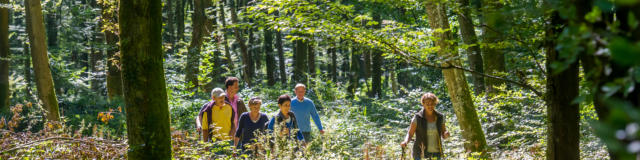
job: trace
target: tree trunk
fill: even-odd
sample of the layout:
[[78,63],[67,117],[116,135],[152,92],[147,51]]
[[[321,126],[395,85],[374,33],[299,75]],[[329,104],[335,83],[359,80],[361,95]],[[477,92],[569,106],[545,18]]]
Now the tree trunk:
[[25,65],[23,67],[24,71],[24,75],[26,84],[25,91],[27,95],[28,99],[32,97],[32,82],[31,67],[32,69],[31,62],[30,49],[28,44],[25,42],[23,45],[24,60],[23,64]]
[[[107,96],[109,100],[113,100],[118,97],[122,98],[123,94],[122,83],[122,77],[120,69],[120,55],[116,54],[118,51],[118,45],[117,47],[118,40],[118,36],[114,32],[115,30],[104,29],[104,35],[106,43],[107,61],[106,65],[107,67],[107,79],[106,77],[107,85]],[[113,5],[117,6],[117,0],[108,4],[103,2],[102,7],[102,20],[103,20],[102,24],[108,24],[113,25],[117,24],[117,13],[113,13],[105,11]]]
[[205,13],[205,8],[209,7],[205,5],[205,0],[194,0],[194,11],[192,17],[192,26],[193,30],[190,44],[188,48],[187,61],[185,69],[186,73],[185,74],[185,81],[190,84],[195,88],[199,87],[198,81],[198,77],[200,60],[200,56],[201,48],[203,41],[203,37],[207,29],[204,27],[207,27],[207,20]]
[[[9,86],[9,63],[10,58],[9,34],[8,30],[9,28],[9,12],[8,8],[1,7],[0,10],[0,113],[3,113],[9,111],[9,104],[10,106],[9,99],[11,92]],[[8,0],[0,0],[0,4],[4,5],[8,5]]]
[[50,1],[45,5],[49,5],[47,6],[53,9],[46,14],[46,24],[47,42],[49,49],[54,50],[56,50],[58,47],[57,41],[58,31],[57,17],[58,11],[55,10],[55,5],[56,1]]
[[[316,76],[316,66],[315,62],[316,58],[314,44],[310,42],[311,38],[312,40],[311,36],[309,41],[304,41],[307,46],[308,51],[307,52],[307,63],[309,78],[315,78]],[[311,84],[306,84],[309,85]]]
[[161,4],[161,0],[126,0],[120,1],[119,10],[119,17],[120,39],[122,59],[122,70],[126,112],[127,134],[129,147],[127,155],[129,159],[170,159],[172,154],[171,146],[170,123],[170,119],[164,73],[163,64],[162,37],[161,33],[162,29]]
[[225,11],[224,6],[226,6],[222,3],[226,0],[223,0],[219,1],[219,7],[220,11],[219,13],[222,26],[219,30],[219,31],[222,36],[222,44],[224,48],[224,53],[227,60],[227,62],[230,72],[231,70],[232,75],[235,75],[235,66],[233,60],[231,56],[230,50],[228,44],[228,39],[226,31],[227,30],[226,25]]
[[[483,22],[487,22],[488,23],[483,25],[483,43],[487,43],[493,46],[488,47],[482,47],[482,55],[484,68],[483,70],[486,74],[491,75],[497,75],[506,71],[505,66],[505,58],[504,54],[501,49],[494,46],[495,45],[502,41],[501,30],[494,20],[489,19],[494,18],[501,15],[500,8],[502,7],[499,1],[484,1],[489,4],[484,5],[483,18],[484,18]],[[504,82],[496,79],[485,77],[485,84],[486,92],[490,94],[490,95],[498,93],[500,91],[496,88],[505,83]]]
[[[469,0],[457,0],[461,8],[458,14],[458,20],[460,28],[460,33],[462,37],[463,42],[467,45],[474,45],[466,49],[469,65],[471,69],[480,73],[483,73],[483,65],[482,56],[480,48],[477,43],[478,41],[473,23],[472,17],[470,13],[470,9]],[[480,94],[485,91],[484,81],[484,77],[480,75],[476,74],[472,74],[472,81],[474,85],[474,90],[476,95]]]
[[247,29],[248,35],[248,39],[246,47],[247,47],[248,55],[249,58],[247,59],[248,61],[247,65],[249,73],[248,71],[249,78],[250,77],[255,77],[256,75],[256,65],[257,67],[259,62],[258,62],[261,58],[256,53],[254,45],[254,32],[252,28],[250,27],[248,28]]
[[350,70],[348,73],[349,81],[350,79],[349,86],[347,87],[349,98],[353,98],[355,95],[356,91],[358,87],[359,79],[359,73],[358,75],[359,69],[359,64],[358,60],[360,56],[356,54],[357,48],[358,47],[352,41],[350,44],[351,49],[350,53],[351,57],[351,63]]
[[186,0],[177,0],[176,9],[175,9],[176,29],[177,29],[175,39],[176,37],[175,41],[178,42],[176,46],[176,48],[179,48],[180,46],[180,41],[185,39],[184,38],[185,20],[184,21],[185,15],[185,6]]
[[280,31],[275,31],[276,33],[276,46],[278,54],[279,68],[280,79],[282,84],[286,84],[287,80],[285,66],[286,68],[284,53],[282,38],[282,35]]
[[[381,51],[377,49],[373,49],[371,50],[372,56],[372,67],[371,65],[372,73],[372,79],[370,96],[373,97],[377,96],[377,97],[381,98],[383,97],[382,90],[382,76],[383,72],[382,70],[383,62],[382,51]],[[382,25],[382,20],[380,14],[375,14],[373,18],[374,22],[375,21],[379,23],[373,27],[376,29],[381,29]]]
[[271,30],[265,28],[263,32],[264,36],[264,49],[266,60],[265,58],[266,64],[266,72],[269,86],[273,86],[276,82],[276,70],[277,72],[275,58],[273,54],[273,35]]
[[557,27],[563,24],[557,11],[554,11],[551,16],[551,26],[547,27],[546,35],[545,50],[547,59],[546,63],[547,69],[547,93],[546,97],[547,109],[547,120],[549,123],[548,131],[547,149],[546,156],[548,160],[575,160],[580,159],[580,149],[579,145],[580,137],[579,123],[580,119],[579,108],[579,104],[573,103],[574,99],[579,96],[579,88],[578,65],[575,61],[565,70],[559,70],[550,65],[555,62],[566,62],[555,49],[556,45],[556,40],[562,29]]
[[[465,150],[473,152],[482,152],[486,154],[487,147],[483,131],[476,112],[465,76],[462,70],[454,69],[446,69],[442,70],[444,78],[453,107],[461,129],[462,129],[462,136],[465,140],[464,146]],[[437,39],[435,43],[440,49],[437,54],[446,59],[446,58],[457,57],[458,55],[456,47],[447,41],[453,40],[452,33],[448,31],[450,25],[447,19],[446,11],[446,7],[444,3],[439,3],[434,0],[429,0],[425,3],[428,16],[429,24],[433,30],[439,30],[437,29],[448,30],[446,32],[432,32]],[[459,66],[460,62],[455,59],[451,59],[441,64],[446,67],[452,65]]]
[[[234,25],[233,30],[234,28],[234,33],[236,40],[240,47],[241,51],[241,56],[243,64],[243,78],[245,82],[246,82],[248,86],[251,86],[251,79],[252,79],[251,75],[251,71],[249,70],[250,64],[251,61],[249,59],[248,50],[243,37],[241,33],[242,31],[241,29]],[[234,0],[231,0],[232,3],[229,5],[232,7],[231,12],[231,18],[232,24],[239,24],[238,19],[236,11],[239,10],[235,7]]]
[[305,41],[305,40],[300,39],[296,39],[294,42],[295,47],[294,48],[294,69],[293,67],[294,72],[292,80],[296,83],[304,83],[308,80],[306,80],[307,65],[309,65],[306,62],[307,58],[308,46]]
[[337,65],[337,57],[336,53],[337,51],[336,47],[337,47],[338,44],[331,44],[336,46],[331,46],[333,47],[329,48],[329,53],[331,61],[331,65],[330,70],[329,68],[331,74],[331,78],[334,83],[337,83],[338,78]]
[[41,100],[43,107],[47,112],[47,119],[51,121],[59,121],[60,115],[59,115],[57,98],[55,93],[53,81],[49,65],[45,35],[45,30],[40,0],[25,0],[25,6],[27,29],[28,32],[32,58],[33,62],[33,67],[35,71],[36,83],[39,99]]
[[174,20],[173,3],[176,0],[167,0],[165,3],[165,9],[162,10],[165,11],[167,15],[167,23],[164,25],[166,25],[167,41],[167,42],[171,43],[169,45],[170,49],[168,51],[169,53],[173,53],[174,49],[174,32],[175,34],[174,28],[174,24],[175,24]]

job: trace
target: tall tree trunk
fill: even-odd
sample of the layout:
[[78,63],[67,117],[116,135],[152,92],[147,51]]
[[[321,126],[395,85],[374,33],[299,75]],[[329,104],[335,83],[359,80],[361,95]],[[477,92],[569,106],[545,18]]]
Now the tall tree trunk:
[[222,36],[222,44],[224,48],[224,52],[227,62],[230,72],[231,70],[232,75],[235,75],[235,66],[232,58],[231,55],[228,42],[227,30],[226,26],[225,9],[225,5],[222,3],[226,0],[221,0],[219,1],[219,5],[220,13],[219,11],[220,16],[219,18],[221,22],[222,26],[223,27],[220,27],[219,31]]
[[23,45],[24,61],[23,60],[24,67],[23,65],[24,73],[23,71],[24,75],[26,84],[25,91],[27,95],[28,99],[32,97],[32,87],[31,62],[30,50],[29,46],[25,41]]
[[343,61],[341,69],[341,75],[340,73],[341,78],[345,78],[349,77],[350,67],[350,57],[348,44],[349,43],[345,42],[343,38],[340,38],[338,51],[339,54],[344,56],[343,59]]
[[562,29],[557,27],[564,24],[556,10],[551,14],[551,26],[547,27],[546,35],[545,50],[547,59],[546,63],[547,69],[547,93],[546,97],[547,109],[547,120],[549,124],[547,131],[548,135],[546,156],[548,160],[575,160],[580,159],[579,140],[580,142],[580,131],[579,123],[580,119],[579,108],[579,104],[573,103],[574,99],[578,97],[579,89],[578,64],[574,62],[565,70],[555,69],[551,64],[555,62],[566,62],[556,50],[556,40]]
[[197,88],[199,86],[198,81],[198,77],[200,60],[200,56],[201,48],[203,41],[203,37],[206,31],[205,26],[206,28],[206,19],[204,1],[206,0],[194,0],[194,11],[192,15],[192,35],[190,44],[188,48],[187,61],[185,69],[186,73],[185,74],[185,81],[191,84],[193,88]]
[[[505,66],[505,57],[503,51],[499,48],[495,46],[502,41],[502,35],[501,30],[495,20],[489,20],[491,19],[500,16],[501,12],[499,11],[502,6],[501,2],[497,1],[482,1],[487,3],[483,10],[483,22],[488,23],[483,25],[483,43],[488,43],[493,46],[482,48],[482,55],[484,68],[483,71],[487,74],[492,75],[496,75],[502,73],[506,71]],[[505,83],[504,82],[496,79],[485,77],[485,85],[486,92],[490,94],[490,95],[498,93],[500,91],[496,88]]]
[[[10,106],[9,99],[11,92],[9,86],[9,61],[10,57],[9,34],[8,30],[9,28],[9,12],[8,8],[2,7],[0,10],[0,113],[9,111],[9,104]],[[0,4],[5,5],[9,4],[8,0],[0,0]]]
[[265,58],[266,64],[266,70],[265,70],[267,75],[268,83],[271,86],[275,84],[276,82],[276,70],[277,72],[275,58],[273,54],[273,35],[271,30],[265,28],[263,31],[264,37],[264,49],[266,60]]
[[275,31],[276,33],[276,46],[278,54],[279,68],[280,80],[283,85],[287,83],[286,71],[286,67],[284,53],[282,38],[282,35],[280,31]]
[[[472,17],[470,13],[470,7],[469,0],[457,0],[459,4],[460,10],[458,14],[458,21],[460,28],[460,33],[462,37],[463,42],[467,45],[474,45],[466,49],[469,65],[471,69],[480,73],[483,73],[483,65],[482,56],[480,48],[477,43],[478,41],[473,23]],[[473,86],[476,95],[480,94],[485,91],[484,81],[484,77],[480,75],[476,74],[471,75],[474,88]]]
[[49,49],[54,50],[58,48],[57,40],[58,32],[57,16],[59,11],[55,10],[55,5],[56,1],[49,1],[47,5],[47,7],[52,9],[46,14],[46,24],[47,42]]
[[330,48],[329,49],[329,53],[331,61],[331,65],[330,70],[329,68],[331,74],[331,78],[334,83],[337,83],[338,78],[337,64],[338,66],[337,59],[337,53],[336,55],[337,50],[336,48],[338,44],[332,44],[330,45],[335,45]]
[[[380,98],[381,98],[385,95],[382,94],[382,76],[383,72],[382,70],[383,62],[382,51],[381,51],[377,49],[373,49],[371,50],[372,56],[372,63],[371,67],[372,71],[372,81],[370,95],[372,97],[376,96]],[[379,22],[373,27],[376,29],[381,29],[382,27],[382,20],[380,14],[376,14],[372,17],[374,21]]]
[[33,67],[35,71],[36,83],[39,98],[41,101],[43,106],[47,111],[47,119],[51,121],[59,121],[60,116],[58,109],[58,102],[56,96],[48,59],[44,24],[40,0],[25,0],[25,3],[27,30],[29,37]]
[[[107,83],[107,96],[109,100],[113,100],[118,97],[122,98],[123,94],[122,81],[122,77],[120,67],[120,55],[116,54],[118,51],[118,45],[117,47],[118,39],[118,35],[114,34],[116,30],[103,28],[106,43],[107,61],[106,65],[107,67],[107,75],[106,79]],[[107,2],[103,2],[102,6],[102,24],[117,25],[117,14],[109,11],[112,7],[117,7],[117,1],[109,1]]]
[[176,46],[176,48],[179,48],[181,46],[180,43],[181,40],[184,40],[184,36],[185,22],[184,18],[185,18],[185,7],[186,0],[178,0],[175,2],[177,2],[175,11],[176,27],[177,31],[176,32],[175,41],[178,42]]
[[[474,105],[465,76],[462,70],[454,69],[444,69],[442,71],[449,95],[454,108],[455,113],[462,131],[462,135],[465,140],[464,146],[465,150],[475,152],[481,152],[486,153],[487,147],[486,141]],[[437,54],[445,59],[458,56],[456,48],[453,44],[448,43],[448,41],[453,40],[452,34],[449,30],[449,24],[446,13],[446,7],[444,3],[440,3],[435,0],[427,0],[425,4],[428,16],[428,19],[431,29],[436,30],[441,29],[447,32],[434,32],[433,34],[438,39],[434,42],[440,49]],[[459,66],[460,62],[455,59],[451,59],[441,64],[446,67],[452,65]]]
[[246,47],[247,47],[248,53],[248,63],[247,68],[248,66],[248,75],[251,77],[255,77],[256,75],[256,66],[260,65],[259,64],[260,56],[256,53],[254,45],[254,32],[252,28],[250,27],[246,29],[248,33],[248,39]]
[[119,10],[120,45],[121,43],[123,85],[125,98],[128,144],[129,144],[128,155],[128,159],[170,159],[172,154],[171,146],[170,123],[170,119],[165,82],[163,63],[162,38],[161,31],[162,31],[161,0],[126,0],[120,1]]
[[170,43],[169,44],[169,48],[168,51],[169,53],[173,53],[174,51],[174,39],[175,35],[174,24],[175,26],[174,17],[173,4],[175,0],[166,0],[165,5],[165,9],[164,7],[163,12],[165,12],[167,16],[167,20],[165,24],[166,26],[166,42]]
[[[316,62],[315,64],[316,58],[314,44],[315,43],[311,43],[310,40],[313,39],[311,36],[309,41],[305,41],[305,43],[307,46],[308,51],[307,52],[307,63],[309,78],[315,78],[316,76]],[[309,85],[311,84],[306,84]]]
[[[248,86],[251,86],[251,81],[252,77],[251,76],[251,72],[249,66],[251,61],[249,59],[249,55],[247,47],[245,43],[244,37],[241,35],[242,30],[236,26],[233,27],[234,33],[236,40],[240,47],[241,51],[241,56],[243,64],[243,78],[245,82],[246,82]],[[232,3],[229,5],[232,7],[231,12],[231,18],[232,24],[239,24],[238,19],[236,11],[239,10],[235,7],[234,0],[231,0]]]
[[295,47],[294,48],[294,69],[293,67],[294,72],[292,80],[295,83],[303,83],[307,82],[306,75],[307,70],[307,66],[308,64],[306,62],[307,58],[308,46],[306,41],[302,39],[296,39],[294,42]]

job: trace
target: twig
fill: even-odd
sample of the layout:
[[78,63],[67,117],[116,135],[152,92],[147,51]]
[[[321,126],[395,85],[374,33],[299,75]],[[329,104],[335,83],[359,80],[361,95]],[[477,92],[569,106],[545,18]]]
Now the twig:
[[[39,145],[37,144],[41,143],[52,140],[61,140],[69,142],[92,144],[93,145],[99,145],[94,142],[84,140],[80,139],[76,139],[68,137],[48,137],[50,138],[46,138],[30,142],[13,148],[0,151],[0,154],[4,154],[5,153],[10,152],[21,149],[30,147],[34,145]],[[109,143],[119,145],[124,145],[124,144],[113,142],[108,141],[104,140],[96,140],[102,143]]]

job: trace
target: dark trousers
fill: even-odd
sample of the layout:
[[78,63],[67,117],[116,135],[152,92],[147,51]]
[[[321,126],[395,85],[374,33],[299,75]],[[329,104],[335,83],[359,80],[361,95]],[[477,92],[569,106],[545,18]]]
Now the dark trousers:
[[303,136],[304,140],[304,141],[308,143],[312,141],[313,138],[312,137],[311,132],[301,132]]
[[[434,160],[438,160],[442,159],[441,154],[439,153],[435,153],[425,152],[424,154],[424,158],[427,159]],[[413,156],[414,160],[421,160],[421,155],[420,157],[419,153],[414,153]]]

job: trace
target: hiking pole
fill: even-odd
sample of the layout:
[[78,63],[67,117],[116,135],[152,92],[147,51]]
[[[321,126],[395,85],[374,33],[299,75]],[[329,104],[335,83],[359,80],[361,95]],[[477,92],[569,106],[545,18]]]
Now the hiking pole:
[[405,158],[405,147],[401,147],[401,152],[402,150],[401,156],[401,160],[404,160]]

